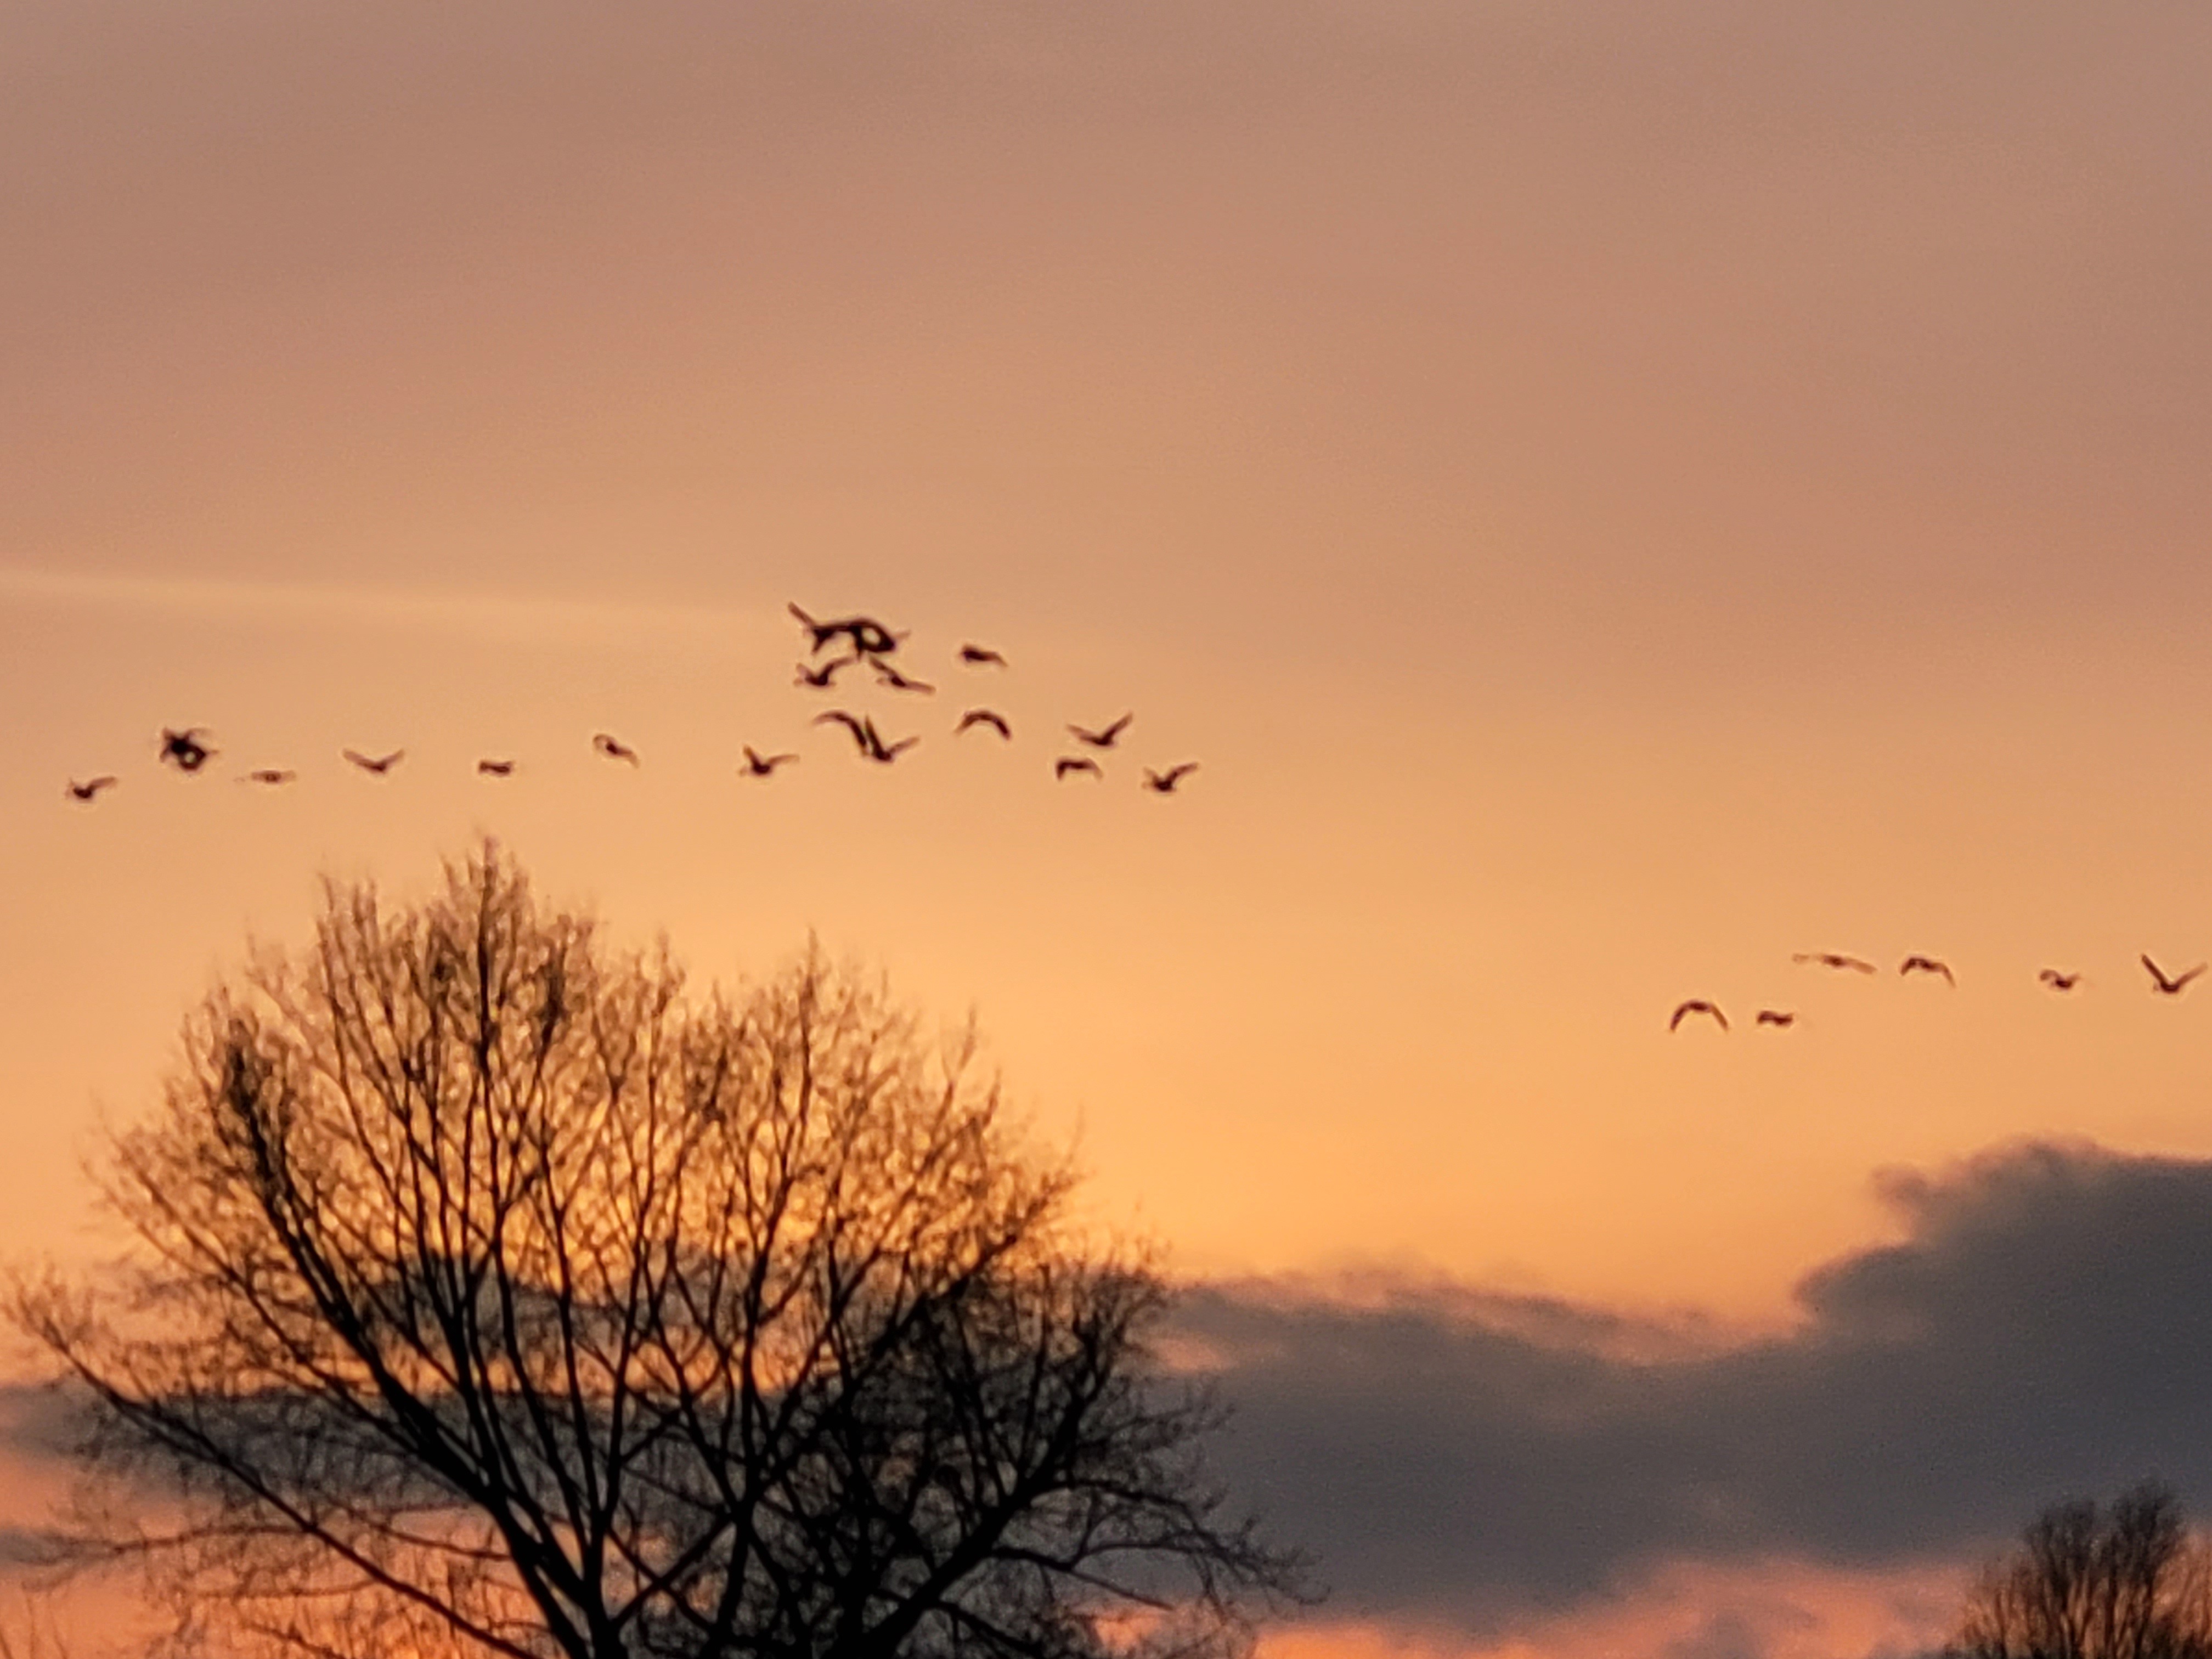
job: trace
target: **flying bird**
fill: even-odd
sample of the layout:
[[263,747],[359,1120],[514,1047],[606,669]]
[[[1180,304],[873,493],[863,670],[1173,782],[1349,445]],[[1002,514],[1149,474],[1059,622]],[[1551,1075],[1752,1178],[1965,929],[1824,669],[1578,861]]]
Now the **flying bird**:
[[1812,963],[1836,969],[1847,969],[1871,975],[1877,971],[1874,963],[1850,955],[1829,951],[1816,952],[1797,952],[1793,955],[1793,962],[1802,964]]
[[1920,972],[1941,976],[1955,989],[1955,979],[1949,967],[1940,960],[1920,955],[1912,955],[1905,959],[1899,968],[1900,975]]
[[194,726],[178,731],[164,728],[161,738],[160,758],[162,762],[173,764],[187,774],[198,771],[216,751],[204,742],[205,728]]
[[830,710],[816,717],[815,725],[834,722],[842,724],[853,734],[861,757],[882,763],[889,763],[920,741],[919,736],[911,736],[895,744],[886,745],[869,717],[857,717],[844,710]]
[[510,776],[516,770],[516,762],[510,758],[481,758],[476,764],[476,771],[480,775],[503,777]]
[[857,653],[872,656],[894,653],[903,635],[896,635],[872,618],[858,616],[824,622],[816,620],[794,602],[787,607],[811,635],[811,654],[817,654],[841,635],[849,637]]
[[2202,963],[2175,976],[2168,977],[2146,953],[2139,958],[2151,976],[2155,994],[2171,996],[2179,994],[2191,981],[2206,971],[2206,965]]
[[289,783],[296,778],[296,773],[290,769],[261,768],[248,771],[238,781],[271,787]]
[[1055,781],[1062,781],[1072,774],[1085,773],[1103,779],[1103,771],[1097,761],[1089,757],[1063,757],[1056,758],[1054,764]]
[[592,740],[595,750],[605,757],[623,761],[635,768],[641,762],[636,751],[611,734],[600,732],[595,734]]
[[1133,714],[1125,714],[1103,729],[1094,731],[1071,723],[1066,729],[1081,743],[1101,749],[1112,748],[1133,719]]
[[1694,1014],[1707,1014],[1717,1022],[1724,1032],[1730,1028],[1724,1014],[1713,1002],[1702,999],[1692,999],[1680,1003],[1674,1011],[1668,1027],[1670,1032],[1674,1031],[1686,1017]]
[[1006,658],[996,650],[972,643],[963,643],[958,653],[959,660],[963,664],[975,666],[991,665],[1004,667],[1007,665]]
[[796,675],[794,684],[817,689],[831,689],[836,674],[862,659],[857,655],[833,659],[816,668],[804,664],[795,665]]
[[986,726],[998,732],[1002,738],[1011,739],[1011,726],[1003,716],[990,709],[977,708],[965,711],[956,729],[956,736],[978,726]]
[[102,775],[81,782],[72,779],[68,782],[65,792],[68,797],[82,803],[91,803],[103,789],[113,787],[119,781],[114,775]]
[[2039,975],[2039,981],[2056,992],[2063,993],[2071,991],[2081,981],[2081,975],[2078,972],[2069,973],[2045,967]]
[[1795,1012],[1762,1008],[1756,1013],[1755,1021],[1756,1025],[1786,1029],[1793,1025],[1797,1018]]
[[1145,786],[1147,789],[1163,794],[1174,793],[1182,779],[1198,769],[1198,762],[1181,763],[1163,772],[1145,769]]
[[908,678],[887,663],[871,658],[879,683],[893,690],[933,696],[936,689],[933,685]]
[[780,764],[798,761],[799,757],[794,754],[786,753],[763,757],[748,744],[743,750],[745,759],[744,769],[750,776],[764,778],[770,776]]
[[349,748],[342,750],[343,757],[362,769],[376,775],[385,775],[404,757],[404,750],[395,750],[381,757],[370,757]]

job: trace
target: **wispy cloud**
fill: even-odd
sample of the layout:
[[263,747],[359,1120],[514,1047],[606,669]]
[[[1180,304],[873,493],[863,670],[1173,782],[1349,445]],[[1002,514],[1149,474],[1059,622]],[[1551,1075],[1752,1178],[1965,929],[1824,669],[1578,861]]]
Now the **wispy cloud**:
[[1267,1286],[1218,1285],[1193,1291],[1179,1316],[1187,1351],[1210,1354],[1238,1416],[1221,1449],[1224,1474],[1285,1533],[1316,1551],[1341,1613],[1491,1638],[1519,1625],[1604,1603],[1668,1563],[1741,1565],[1779,1558],[1850,1571],[1971,1559],[1989,1551],[2047,1502],[2158,1473],[2200,1504],[2212,1499],[2212,1304],[2203,1264],[2212,1258],[2212,1163],[2122,1156],[2087,1146],[2032,1145],[1990,1155],[1937,1177],[1898,1174],[1881,1183],[1907,1229],[1901,1243],[1843,1255],[1807,1276],[1797,1291],[1803,1321],[1791,1332],[1703,1352],[1661,1329],[1638,1343],[1620,1316],[1407,1287],[1397,1298],[1348,1304]]
[[75,573],[0,565],[0,600],[233,623],[305,624],[348,630],[372,629],[446,635],[520,644],[620,647],[647,645],[713,646],[774,626],[781,617],[759,610],[281,582]]

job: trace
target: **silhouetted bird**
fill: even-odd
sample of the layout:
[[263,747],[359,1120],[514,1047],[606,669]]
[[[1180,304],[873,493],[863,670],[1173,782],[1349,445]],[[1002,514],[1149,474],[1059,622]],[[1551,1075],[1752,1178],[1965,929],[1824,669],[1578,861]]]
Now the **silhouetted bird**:
[[988,708],[970,708],[963,714],[956,729],[956,736],[978,726],[987,726],[998,732],[1002,738],[1011,739],[1010,725],[1003,716]]
[[476,763],[476,772],[481,775],[503,777],[510,776],[516,770],[516,763],[511,758],[482,758]]
[[804,664],[795,665],[797,675],[793,684],[816,689],[830,689],[838,672],[862,659],[858,655],[834,659],[814,669]]
[[1757,1012],[1754,1021],[1757,1025],[1786,1029],[1793,1025],[1797,1017],[1793,1011],[1782,1011],[1763,1008]]
[[969,665],[986,665],[1007,666],[1006,659],[996,650],[970,643],[964,643],[958,653],[960,661]]
[[886,745],[873,725],[872,718],[864,717],[861,723],[865,754],[869,759],[880,763],[889,763],[896,760],[898,755],[919,743],[920,736],[915,735]]
[[1103,778],[1103,771],[1097,761],[1089,757],[1059,757],[1054,762],[1054,775],[1056,781],[1063,780],[1072,774],[1086,773],[1096,777]]
[[1164,794],[1173,793],[1182,778],[1199,769],[1198,763],[1181,763],[1164,772],[1145,769],[1145,787],[1152,791]]
[[1681,1002],[1674,1011],[1668,1024],[1669,1032],[1676,1030],[1684,1018],[1692,1014],[1705,1014],[1713,1018],[1724,1032],[1729,1029],[1729,1023],[1723,1012],[1712,1002],[1700,998]]
[[635,767],[640,763],[640,757],[635,750],[607,732],[595,733],[592,740],[595,750],[602,755],[611,759],[622,760]]
[[872,665],[875,668],[879,683],[896,690],[933,695],[936,689],[933,685],[908,678],[887,663],[872,659]]
[[2167,976],[2147,954],[2139,958],[2151,976],[2155,994],[2171,996],[2179,994],[2192,981],[2206,971],[2206,965],[2202,963],[2173,977]]
[[921,740],[918,736],[911,736],[895,744],[886,745],[869,717],[856,717],[844,710],[831,710],[816,717],[815,725],[833,722],[842,724],[854,736],[861,757],[887,764]]
[[349,748],[342,750],[343,757],[363,770],[377,775],[384,775],[404,757],[404,750],[392,751],[382,757],[370,757]]
[[2070,991],[2079,983],[2081,977],[2080,972],[2068,973],[2045,967],[2039,975],[2039,981],[2054,991],[2063,993]]
[[771,775],[778,766],[783,763],[799,760],[799,757],[795,754],[785,753],[764,757],[748,745],[742,750],[745,758],[745,771],[751,776],[765,778]]
[[205,729],[195,726],[179,731],[164,728],[161,733],[160,759],[189,774],[198,771],[216,751],[204,742]]
[[1949,967],[1940,960],[1919,955],[1907,957],[1900,965],[1900,975],[1908,975],[1917,972],[1939,975],[1955,988],[1955,980]]
[[1120,735],[1131,723],[1133,714],[1126,714],[1102,730],[1093,731],[1071,723],[1066,728],[1079,741],[1094,747],[1107,749],[1115,745]]
[[82,803],[91,803],[103,789],[113,787],[119,781],[114,775],[102,775],[81,782],[72,779],[68,782],[65,792],[68,797]]
[[787,607],[811,635],[811,654],[817,654],[841,634],[850,639],[857,653],[880,656],[896,651],[902,635],[896,635],[872,618],[857,616],[825,622],[817,622],[794,602]]
[[1853,970],[1867,974],[1875,974],[1877,969],[1871,962],[1843,953],[1824,951],[1820,952],[1798,952],[1794,954],[1792,960],[1799,964],[1814,963],[1832,969]]
[[290,769],[261,768],[250,771],[240,778],[240,781],[270,787],[280,786],[295,781],[297,774]]

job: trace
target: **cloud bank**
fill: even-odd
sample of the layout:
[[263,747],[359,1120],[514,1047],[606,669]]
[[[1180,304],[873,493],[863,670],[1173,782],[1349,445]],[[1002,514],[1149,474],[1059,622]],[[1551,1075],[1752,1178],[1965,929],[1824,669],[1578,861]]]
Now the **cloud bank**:
[[1809,1273],[1796,1289],[1802,1319],[1790,1333],[1721,1349],[1613,1313],[1551,1302],[1412,1287],[1357,1306],[1273,1285],[1220,1285],[1195,1289],[1181,1306],[1179,1340],[1210,1356],[1237,1417],[1218,1450],[1223,1475],[1286,1537],[1311,1548],[1336,1595],[1332,1612],[1489,1637],[1522,1620],[1596,1603],[1668,1563],[1743,1564],[1784,1559],[1850,1570],[1970,1558],[1996,1547],[2046,1502],[2158,1474],[2203,1513],[2212,1485],[2212,1163],[2121,1155],[2086,1145],[2033,1144],[1995,1152],[1938,1176],[1891,1173],[1879,1184],[1905,1226],[1900,1242],[1845,1255]]

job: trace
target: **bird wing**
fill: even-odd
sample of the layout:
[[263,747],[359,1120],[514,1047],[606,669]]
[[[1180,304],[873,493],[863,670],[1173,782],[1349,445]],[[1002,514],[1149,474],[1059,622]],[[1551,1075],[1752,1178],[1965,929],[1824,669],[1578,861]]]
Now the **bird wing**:
[[841,632],[845,631],[844,624],[836,623],[824,623],[817,621],[794,602],[789,602],[787,608],[809,632],[811,637],[811,652],[817,653]]
[[2146,952],[2138,958],[2160,989],[2170,989],[2172,983],[2154,961]]
[[867,752],[869,748],[867,734],[860,720],[844,710],[831,710],[817,716],[813,723],[819,724],[834,722],[842,724],[851,733],[863,753]]
[[2175,988],[2179,990],[2205,972],[2207,964],[2201,963],[2178,976],[2173,982]]
[[1102,735],[1104,743],[1110,744],[1132,721],[1133,713],[1126,713],[1103,730]]

